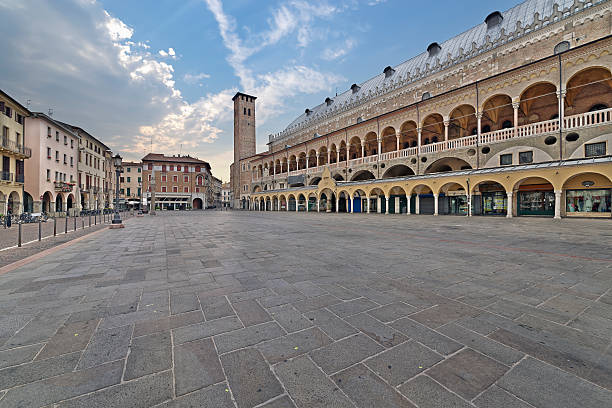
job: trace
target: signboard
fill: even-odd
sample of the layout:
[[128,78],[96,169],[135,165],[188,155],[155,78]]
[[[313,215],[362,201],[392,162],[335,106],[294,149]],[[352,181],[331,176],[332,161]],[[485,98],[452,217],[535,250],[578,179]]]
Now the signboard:
[[290,185],[301,184],[305,184],[305,179],[304,175],[297,175],[295,176],[289,176],[287,179],[287,183]]

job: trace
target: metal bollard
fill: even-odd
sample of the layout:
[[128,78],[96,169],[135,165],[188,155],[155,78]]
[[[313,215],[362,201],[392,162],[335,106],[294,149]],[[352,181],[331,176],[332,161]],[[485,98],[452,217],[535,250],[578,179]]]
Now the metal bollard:
[[97,214],[94,214],[94,225],[97,225]]
[[18,247],[21,247],[22,245],[22,223],[19,223],[18,226]]
[[67,234],[68,230],[68,217],[66,214],[65,221],[65,234]]
[[82,229],[86,228],[85,227],[84,218],[81,218],[82,224]]
[[57,227],[56,218],[54,217],[53,219],[54,223],[54,227],[53,234],[54,238],[57,234]]
[[77,229],[77,219],[75,215],[74,217],[74,231],[78,230]]
[[91,212],[89,215],[89,227],[91,227]]
[[41,241],[42,237],[42,226],[41,219],[39,216],[38,223],[38,241]]

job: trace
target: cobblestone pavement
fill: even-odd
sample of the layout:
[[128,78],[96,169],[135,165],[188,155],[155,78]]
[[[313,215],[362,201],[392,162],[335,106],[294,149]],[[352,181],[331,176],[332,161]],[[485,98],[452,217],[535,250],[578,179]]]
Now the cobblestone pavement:
[[300,407],[544,407],[612,407],[612,235],[609,221],[408,216],[213,212],[158,215],[132,219],[123,230],[107,230],[0,277],[0,407],[58,406],[63,407]]

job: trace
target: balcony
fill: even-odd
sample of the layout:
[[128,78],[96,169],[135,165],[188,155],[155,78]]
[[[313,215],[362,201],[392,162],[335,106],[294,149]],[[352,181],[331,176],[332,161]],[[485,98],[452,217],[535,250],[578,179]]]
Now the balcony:
[[13,141],[6,137],[2,137],[0,144],[0,150],[1,150],[21,156],[24,158],[31,158],[31,149],[19,144]]
[[9,172],[2,171],[1,173],[0,171],[0,181],[10,183],[12,183],[14,179],[14,174]]
[[54,181],[54,187],[55,191],[62,192],[71,192],[73,188],[74,184],[66,182],[60,181]]

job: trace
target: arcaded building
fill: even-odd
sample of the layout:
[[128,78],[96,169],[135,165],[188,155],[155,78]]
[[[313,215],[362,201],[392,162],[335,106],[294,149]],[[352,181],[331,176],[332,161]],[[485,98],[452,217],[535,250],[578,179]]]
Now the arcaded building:
[[231,172],[234,207],[272,211],[378,212],[383,213],[576,217],[611,217],[612,169],[612,22],[610,1],[528,0],[504,12],[493,11],[480,24],[449,40],[431,43],[424,52],[396,66],[381,67],[381,73],[307,110],[280,132],[269,136],[268,151],[254,154],[255,97],[240,93],[234,97],[235,159]]

